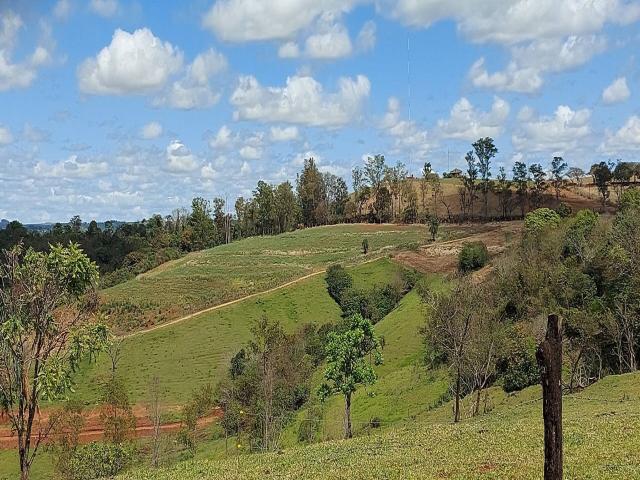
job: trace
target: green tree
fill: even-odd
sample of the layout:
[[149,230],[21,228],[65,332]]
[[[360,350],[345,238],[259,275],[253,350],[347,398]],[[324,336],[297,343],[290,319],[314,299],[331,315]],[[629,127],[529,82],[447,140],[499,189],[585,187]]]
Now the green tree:
[[281,233],[289,231],[295,228],[298,215],[298,208],[294,191],[290,182],[286,181],[278,185],[275,190],[274,196],[275,210],[275,214],[278,233]]
[[72,387],[72,376],[83,358],[92,358],[106,343],[108,333],[106,326],[91,321],[98,299],[92,293],[98,279],[98,269],[76,244],[71,244],[67,247],[51,246],[49,253],[26,251],[19,245],[4,253],[4,261],[0,267],[0,401],[17,437],[21,479],[26,480],[42,439],[46,437],[50,427],[38,427],[34,424],[41,400],[60,398]]
[[359,385],[373,385],[376,381],[377,377],[369,359],[372,355],[375,365],[381,365],[382,359],[379,342],[374,332],[372,323],[358,314],[348,318],[344,331],[329,333],[326,350],[327,356],[327,366],[324,372],[324,381],[319,390],[319,395],[323,400],[333,394],[339,393],[343,395],[345,400],[345,438],[352,438],[351,411],[351,400]]
[[603,161],[592,166],[590,171],[593,176],[595,184],[602,199],[602,209],[604,212],[606,202],[610,195],[609,189],[609,185],[613,176],[611,169],[611,165]]
[[[372,157],[368,157],[364,166],[363,176],[367,183],[370,189],[373,202],[374,212],[378,218],[377,219],[380,223],[381,221],[379,214],[380,212],[379,205],[388,203],[390,198],[386,198],[381,201],[380,197],[383,189],[383,185],[386,169],[385,159],[384,155],[379,154]],[[385,197],[390,197],[388,190],[385,188],[383,193]]]
[[478,139],[475,143],[472,144],[477,160],[477,164],[482,186],[484,205],[484,217],[488,217],[488,196],[491,172],[490,169],[492,160],[498,152],[498,149],[495,147],[493,139],[488,137]]
[[192,200],[192,212],[188,219],[188,224],[192,233],[188,247],[189,250],[198,250],[210,247],[215,243],[215,225],[211,215],[211,207],[209,201],[201,197],[197,197]]
[[273,233],[275,222],[275,214],[274,190],[272,186],[260,179],[254,192],[254,200],[256,208],[256,219],[258,232],[262,235],[268,235]]
[[513,208],[512,201],[512,187],[511,183],[507,178],[506,172],[504,167],[500,167],[495,189],[498,199],[500,214],[504,220],[507,216],[511,214]]
[[332,265],[327,269],[325,279],[328,292],[333,299],[339,304],[341,304],[343,292],[353,286],[353,280],[350,274],[340,265]]
[[478,167],[478,163],[473,151],[468,151],[465,157],[465,161],[467,162],[467,169],[466,173],[463,177],[463,192],[465,192],[464,200],[462,197],[461,200],[461,206],[463,209],[463,217],[465,216],[465,212],[469,212],[472,219],[474,214],[474,204],[477,197],[476,193],[477,189]]
[[528,193],[528,186],[529,180],[527,167],[525,163],[517,161],[514,165],[513,170],[513,181],[516,185],[516,192],[518,196],[520,205],[521,212],[521,216],[524,217],[525,213]]
[[551,170],[552,184],[555,191],[556,197],[556,201],[559,201],[560,195],[560,191],[564,181],[568,166],[562,157],[558,156],[554,156],[551,165]]
[[304,161],[303,169],[297,180],[297,187],[298,201],[300,201],[302,222],[306,226],[314,226],[326,224],[328,211],[327,206],[327,196],[326,187],[322,173],[318,169],[315,161],[312,157]]
[[534,208],[538,208],[542,205],[544,193],[545,193],[547,189],[546,174],[544,170],[540,164],[532,164],[529,168],[529,172],[531,173],[533,182],[533,186],[531,198],[532,203]]

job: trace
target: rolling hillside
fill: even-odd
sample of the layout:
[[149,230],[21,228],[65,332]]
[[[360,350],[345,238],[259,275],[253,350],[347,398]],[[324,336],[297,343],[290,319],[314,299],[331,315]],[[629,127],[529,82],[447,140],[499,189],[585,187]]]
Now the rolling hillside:
[[[355,224],[311,228],[271,237],[253,237],[229,244],[190,254],[178,260],[168,262],[136,278],[103,291],[102,296],[105,310],[118,331],[131,331],[168,321],[199,310],[270,289],[315,272],[322,272],[330,263],[341,262],[356,264],[374,258],[399,246],[410,247],[426,242],[428,234],[424,225],[409,226]],[[362,242],[368,239],[370,251],[368,255],[362,255]],[[455,235],[455,228],[442,228],[442,236]]]

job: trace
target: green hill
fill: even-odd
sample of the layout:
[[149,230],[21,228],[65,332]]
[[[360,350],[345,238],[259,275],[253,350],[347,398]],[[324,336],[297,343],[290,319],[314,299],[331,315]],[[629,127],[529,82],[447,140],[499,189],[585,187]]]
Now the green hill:
[[[207,250],[192,253],[180,259],[168,262],[134,279],[105,290],[100,294],[105,304],[103,308],[121,331],[135,330],[182,316],[189,313],[273,288],[309,274],[322,270],[332,263],[341,262],[358,264],[399,246],[409,247],[424,243],[429,235],[423,225],[380,225],[348,224],[304,229],[275,236],[253,237]],[[366,238],[369,244],[369,255],[362,255],[362,242]],[[443,236],[455,234],[451,230],[443,229]]]
[[[180,405],[190,397],[193,389],[209,382],[214,384],[218,382],[228,367],[230,358],[251,338],[250,329],[252,322],[264,315],[280,322],[286,330],[292,331],[307,323],[319,324],[338,321],[341,314],[340,308],[328,294],[323,275],[317,275],[285,288],[251,298],[220,309],[201,314],[182,322],[127,338],[122,343],[118,372],[123,376],[131,394],[131,402],[145,401],[152,376],[158,376],[163,390],[163,402],[172,405]],[[98,382],[101,376],[109,372],[110,362],[106,354],[101,354],[97,363],[86,366],[79,376],[76,396],[88,403],[96,401],[98,397]],[[400,267],[389,259],[384,258],[349,269],[357,285],[371,285],[387,282]]]

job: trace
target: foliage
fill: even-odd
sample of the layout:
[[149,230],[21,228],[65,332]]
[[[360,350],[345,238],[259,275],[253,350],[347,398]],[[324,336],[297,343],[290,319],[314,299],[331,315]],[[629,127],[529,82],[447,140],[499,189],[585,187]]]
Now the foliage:
[[525,231],[529,234],[536,235],[549,228],[557,227],[561,221],[561,216],[556,212],[548,208],[540,208],[528,213],[525,218]]
[[619,199],[619,207],[622,212],[632,209],[636,209],[640,208],[640,189],[634,187],[628,189],[623,192]]
[[115,444],[111,443],[92,442],[79,447],[74,451],[69,460],[69,470],[70,474],[66,477],[70,480],[90,480],[111,477],[118,474],[133,462],[135,456],[135,448],[132,444],[126,443]]
[[431,237],[431,241],[435,241],[436,239],[439,228],[439,220],[436,215],[431,215],[428,222],[429,226],[429,230]]
[[462,272],[469,272],[483,267],[489,261],[489,254],[486,245],[481,241],[479,242],[472,242],[464,243],[458,257],[458,269]]
[[353,283],[353,279],[352,278],[341,265],[335,265],[328,267],[325,279],[329,294],[337,303],[341,304],[342,295],[344,291],[352,287]]
[[351,397],[360,385],[372,385],[376,380],[376,375],[371,363],[367,357],[372,356],[374,365],[379,365],[383,362],[379,341],[376,336],[371,322],[358,314],[348,318],[344,330],[340,332],[331,332],[328,337],[328,341],[326,349],[327,357],[327,366],[324,372],[324,381],[319,390],[319,396],[323,400],[336,393],[342,394],[345,398],[345,437],[349,439],[352,435],[351,422]]
[[97,266],[82,252],[78,245],[72,244],[67,247],[55,245],[46,253],[23,249],[21,244],[4,253],[4,261],[0,267],[0,402],[18,438],[18,448],[22,477],[28,479],[28,473],[42,439],[46,437],[51,427],[35,426],[34,420],[42,400],[62,398],[72,387],[72,375],[86,357],[93,358],[106,342],[108,333],[104,325],[91,322],[96,302],[95,295],[83,295],[93,290],[98,278]]
[[105,439],[115,444],[120,444],[132,438],[134,434],[136,426],[136,419],[131,405],[129,399],[125,382],[119,376],[111,375],[104,383],[102,389],[103,389],[100,412],[100,419],[103,426]]

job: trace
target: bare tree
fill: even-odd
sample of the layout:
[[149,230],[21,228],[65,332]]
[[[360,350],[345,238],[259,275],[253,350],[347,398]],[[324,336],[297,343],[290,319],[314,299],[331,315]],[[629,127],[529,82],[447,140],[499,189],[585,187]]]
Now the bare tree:
[[153,428],[152,432],[151,447],[151,463],[153,467],[158,467],[160,462],[161,425],[161,401],[160,382],[159,377],[154,375],[151,381],[149,392],[149,403],[147,407],[147,414]]

